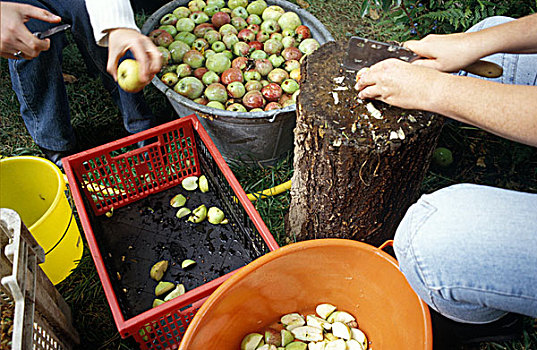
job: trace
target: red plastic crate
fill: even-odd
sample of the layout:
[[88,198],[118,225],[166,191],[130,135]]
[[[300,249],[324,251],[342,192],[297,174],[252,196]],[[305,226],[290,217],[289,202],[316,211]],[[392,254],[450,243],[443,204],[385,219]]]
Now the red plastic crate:
[[[117,213],[119,209],[125,211],[150,198],[170,189],[180,188],[181,181],[187,176],[205,174],[221,201],[237,235],[259,256],[278,247],[276,242],[235,177],[195,115],[190,115],[148,130],[63,159],[63,163],[84,232],[117,327],[122,337],[133,336],[142,349],[176,349],[190,321],[205,299],[224,281],[237,270],[232,271],[208,281],[179,297],[135,315],[127,315],[124,294],[118,287],[122,282],[119,273],[113,271],[112,255],[103,251],[101,233],[96,229],[105,218],[104,214],[113,209]],[[150,143],[137,149],[139,141]],[[149,266],[144,272],[149,280]],[[149,242],[152,237],[142,237]]]

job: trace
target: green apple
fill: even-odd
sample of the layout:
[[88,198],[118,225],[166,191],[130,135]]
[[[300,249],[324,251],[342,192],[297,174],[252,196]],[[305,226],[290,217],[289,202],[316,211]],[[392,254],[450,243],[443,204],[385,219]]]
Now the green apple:
[[229,0],[228,3],[228,7],[232,9],[234,9],[237,7],[246,7],[248,4],[248,0]]
[[285,12],[278,20],[278,24],[279,24],[282,30],[289,29],[294,31],[297,27],[301,25],[302,23],[298,15],[294,12]]
[[119,85],[124,91],[132,93],[138,92],[143,89],[144,85],[140,80],[139,75],[139,64],[136,60],[132,59],[126,59],[122,61],[118,67],[117,76]]
[[179,40],[175,40],[177,41],[172,42],[168,48],[170,52],[172,61],[177,63],[181,63],[184,55],[186,52],[190,50],[190,47],[184,42]]
[[191,13],[191,12],[187,7],[181,6],[182,7],[177,7],[173,12],[173,13],[178,19],[183,18],[188,18]]
[[271,19],[277,21],[285,12],[285,11],[282,7],[275,5],[274,5],[267,7],[264,12],[263,10],[262,16],[263,20],[267,21],[265,20]]
[[174,38],[174,40],[177,40],[182,41],[188,45],[191,46],[194,41],[195,41],[196,37],[193,33],[189,32],[179,32]]
[[220,74],[231,67],[231,62],[229,58],[225,54],[221,53],[217,53],[214,55],[209,57],[206,62],[206,67],[210,70]]
[[216,108],[217,109],[225,110],[225,106],[220,102],[216,101],[209,101],[207,104],[208,107]]
[[249,14],[255,14],[261,16],[264,11],[267,7],[267,3],[263,0],[255,0],[246,7],[247,10]]
[[199,97],[202,95],[204,87],[203,83],[198,79],[194,77],[189,76],[189,77],[182,78],[175,86],[173,90],[180,94],[191,99],[194,99]]

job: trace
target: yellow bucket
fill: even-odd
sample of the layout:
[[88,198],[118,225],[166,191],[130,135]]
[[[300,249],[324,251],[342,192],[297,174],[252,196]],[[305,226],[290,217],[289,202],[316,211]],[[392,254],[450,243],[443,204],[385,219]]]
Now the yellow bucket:
[[59,168],[51,162],[43,158],[28,156],[20,156],[0,160],[0,207],[13,209],[18,212],[22,220],[37,241],[45,251],[45,262],[40,266],[53,284],[57,284],[67,277],[78,264],[83,252],[83,244],[73,212],[73,208],[68,201],[66,192],[67,188],[63,175]]

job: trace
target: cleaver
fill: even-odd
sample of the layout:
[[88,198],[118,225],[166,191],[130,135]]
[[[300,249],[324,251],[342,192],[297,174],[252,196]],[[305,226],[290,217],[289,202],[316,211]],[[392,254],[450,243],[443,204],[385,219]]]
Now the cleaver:
[[[355,36],[353,36],[349,41],[347,52],[343,64],[345,68],[357,71],[364,67],[368,67],[378,62],[388,58],[397,58],[407,62],[411,62],[421,57],[410,50],[395,44],[391,44],[372,40]],[[461,69],[469,73],[488,78],[495,78],[500,77],[503,73],[503,68],[495,63],[481,60]]]

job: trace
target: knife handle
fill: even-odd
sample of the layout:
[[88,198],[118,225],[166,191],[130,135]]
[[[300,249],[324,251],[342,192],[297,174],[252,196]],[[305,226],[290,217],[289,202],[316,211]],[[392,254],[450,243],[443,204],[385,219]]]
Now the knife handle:
[[462,69],[463,70],[469,73],[488,78],[495,78],[500,77],[503,73],[503,68],[495,63],[482,60],[479,60]]

